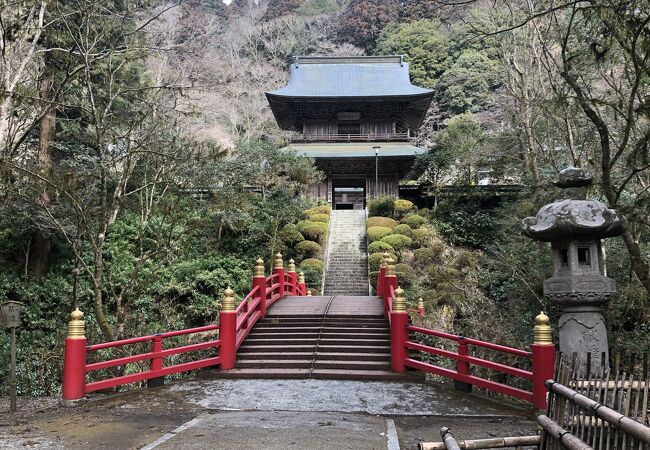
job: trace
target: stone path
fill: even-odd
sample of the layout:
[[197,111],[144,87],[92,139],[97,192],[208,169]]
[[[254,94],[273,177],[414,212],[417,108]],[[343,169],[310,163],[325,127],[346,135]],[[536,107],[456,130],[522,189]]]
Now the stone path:
[[156,389],[141,389],[110,396],[95,394],[90,400],[70,408],[42,408],[20,417],[16,426],[1,422],[6,418],[0,415],[0,448],[16,449],[33,448],[98,449],[144,449],[148,450],[222,448],[283,450],[292,449],[332,449],[378,450],[415,449],[420,441],[440,441],[439,428],[446,425],[461,439],[534,434],[537,426],[524,410],[485,399],[475,394],[460,394],[445,386],[413,382],[347,381],[306,379],[302,380],[243,380],[213,379],[211,369],[201,372],[201,379],[177,381]]
[[366,210],[333,210],[331,214],[327,251],[327,265],[324,275],[324,295],[369,295],[367,248],[366,225]]

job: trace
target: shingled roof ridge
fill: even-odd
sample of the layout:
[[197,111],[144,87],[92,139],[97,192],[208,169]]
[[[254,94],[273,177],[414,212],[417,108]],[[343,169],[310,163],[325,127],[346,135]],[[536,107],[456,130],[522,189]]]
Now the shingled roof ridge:
[[397,64],[403,65],[404,61],[404,55],[385,55],[381,56],[294,56],[294,65],[307,64],[376,64],[380,63]]

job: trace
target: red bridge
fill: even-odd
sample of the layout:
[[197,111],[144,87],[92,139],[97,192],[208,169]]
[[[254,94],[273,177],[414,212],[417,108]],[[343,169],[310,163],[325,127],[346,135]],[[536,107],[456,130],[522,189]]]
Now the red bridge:
[[[76,401],[91,392],[146,380],[151,384],[161,384],[165,375],[209,367],[219,368],[219,375],[229,377],[294,378],[399,379],[425,372],[455,380],[456,389],[470,391],[473,386],[524,400],[538,409],[545,409],[547,390],[543,382],[553,377],[555,353],[547,317],[543,313],[536,317],[535,339],[529,350],[518,349],[412,325],[405,299],[394,271],[394,263],[386,253],[378,275],[377,297],[342,296],[320,297],[308,295],[303,276],[297,274],[292,259],[285,270],[282,256],[277,254],[271,276],[265,276],[263,260],[256,260],[251,289],[236,307],[233,290],[226,289],[218,324],[104,343],[88,345],[84,330],[83,314],[77,309],[71,315],[65,349],[63,399]],[[115,376],[104,375],[107,369],[145,362],[146,370]],[[166,358],[186,353],[183,363],[165,364]],[[180,337],[187,337],[186,342],[179,346]],[[141,352],[142,345],[149,349]]]

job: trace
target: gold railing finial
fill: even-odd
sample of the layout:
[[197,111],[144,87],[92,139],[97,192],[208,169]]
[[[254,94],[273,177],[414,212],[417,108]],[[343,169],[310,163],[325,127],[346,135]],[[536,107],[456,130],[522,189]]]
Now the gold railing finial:
[[85,326],[84,315],[82,311],[77,308],[70,314],[70,320],[68,323],[68,330],[67,338],[74,339],[81,339],[85,338]]
[[274,268],[283,268],[284,266],[283,257],[281,253],[279,251],[275,256],[274,264]]
[[406,312],[406,300],[404,296],[404,290],[398,286],[395,292],[395,298],[393,299],[392,308],[394,312]]
[[307,296],[312,296],[311,290],[309,289],[307,289]]
[[395,271],[395,262],[390,255],[386,263],[386,270],[385,275],[388,276],[396,276]]
[[388,252],[384,252],[382,256],[382,259],[380,265],[381,268],[386,268],[388,259],[390,258],[390,256]]
[[417,304],[418,309],[424,309],[424,301],[422,297],[419,297]]
[[552,345],[552,329],[550,325],[550,319],[543,311],[535,317],[534,338],[534,343],[544,345]]
[[288,272],[296,272],[296,270],[295,261],[292,259],[290,259],[288,265],[287,270],[288,268]]
[[224,292],[224,298],[222,304],[222,311],[225,312],[231,312],[235,311],[235,305],[234,292],[229,286]]
[[305,281],[304,271],[303,273],[302,270],[299,274],[298,278],[298,282],[300,283],[304,283]]
[[254,277],[265,277],[265,273],[264,261],[259,256],[255,262],[254,275]]

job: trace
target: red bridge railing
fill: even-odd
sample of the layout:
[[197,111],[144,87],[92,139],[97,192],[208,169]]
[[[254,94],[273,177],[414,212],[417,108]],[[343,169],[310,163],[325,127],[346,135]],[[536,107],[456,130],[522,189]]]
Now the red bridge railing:
[[[264,263],[260,258],[256,262],[251,290],[235,309],[234,291],[226,289],[218,324],[179,330],[91,345],[87,345],[84,327],[83,313],[77,309],[71,315],[71,320],[68,325],[68,336],[65,342],[63,385],[63,399],[76,400],[84,397],[87,393],[131,383],[148,380],[150,385],[161,385],[166,375],[214,366],[227,370],[235,367],[237,351],[257,321],[265,316],[267,308],[286,295],[305,296],[307,292],[304,275],[296,273],[294,261],[290,259],[286,273],[282,256],[278,252],[274,261],[272,274],[266,278],[264,271]],[[87,382],[87,376],[92,372],[148,361],[148,370]],[[112,348],[126,355],[138,344],[149,344],[149,351],[102,361],[87,362],[87,354]],[[165,365],[165,358],[177,355],[209,349],[220,349],[211,356],[177,364]],[[176,337],[193,335],[205,338],[205,333],[212,333],[210,340],[165,348],[165,343]],[[99,356],[91,358],[96,360]]]
[[[385,314],[390,324],[391,332],[391,366],[393,371],[404,372],[409,368],[423,371],[455,380],[457,389],[468,391],[474,386],[514,397],[532,403],[537,409],[545,409],[547,390],[543,382],[553,377],[555,360],[555,349],[552,342],[548,317],[542,313],[536,317],[535,340],[531,347],[531,351],[523,350],[416,326],[410,324],[403,290],[398,287],[398,279],[394,272],[394,262],[386,252],[378,273],[377,294],[383,298]],[[473,365],[529,381],[531,386],[530,391],[471,374]],[[487,349],[502,355],[514,356],[525,360],[532,368],[527,370],[472,355],[471,348]],[[451,369],[413,358],[409,354],[409,350],[416,350],[421,354],[447,358],[455,362],[455,368]],[[418,341],[417,336],[426,336],[442,339],[456,344],[456,351],[431,346]],[[417,310],[420,316],[424,314],[424,307],[420,300]]]

